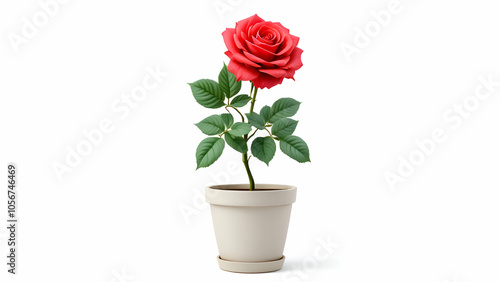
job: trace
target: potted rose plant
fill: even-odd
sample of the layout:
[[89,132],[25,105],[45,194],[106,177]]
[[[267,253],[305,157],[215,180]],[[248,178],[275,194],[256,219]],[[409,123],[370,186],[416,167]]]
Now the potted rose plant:
[[[225,108],[226,113],[212,115],[195,124],[204,134],[211,136],[202,140],[196,150],[197,169],[210,166],[220,157],[226,145],[242,154],[242,158],[249,180],[249,184],[220,185],[205,188],[206,201],[210,203],[216,238],[220,254],[218,260],[221,269],[236,272],[267,272],[281,269],[284,261],[283,251],[287,233],[292,204],[296,197],[296,187],[289,185],[256,184],[249,165],[251,156],[269,165],[275,154],[277,143],[284,154],[301,163],[310,161],[308,145],[300,138],[293,134],[299,122],[290,118],[297,113],[301,103],[292,98],[280,98],[270,106],[265,105],[257,112],[255,107],[258,89],[271,88],[281,83],[286,78],[293,78],[295,71],[302,67],[301,57],[302,51],[298,46],[299,38],[290,34],[288,29],[279,23],[266,21],[255,15],[236,23],[235,28],[228,28],[221,34],[228,49],[225,53],[230,59],[228,66],[224,65],[218,76],[218,81],[203,79],[189,84],[196,101],[204,107],[212,109]],[[239,94],[243,81],[250,81],[250,94]],[[244,114],[242,110],[249,102],[249,111]],[[256,135],[260,130],[265,136]]]

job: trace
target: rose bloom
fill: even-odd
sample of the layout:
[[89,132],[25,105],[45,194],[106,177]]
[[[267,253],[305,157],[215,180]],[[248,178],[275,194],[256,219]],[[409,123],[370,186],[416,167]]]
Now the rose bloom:
[[266,21],[255,15],[237,22],[235,28],[228,28],[222,33],[225,44],[229,50],[224,53],[231,59],[227,69],[236,76],[237,80],[252,81],[256,88],[270,88],[278,84],[281,84],[284,78],[293,78],[295,71],[302,67],[301,56],[303,50],[297,47],[300,38],[290,34],[288,29],[278,23]]

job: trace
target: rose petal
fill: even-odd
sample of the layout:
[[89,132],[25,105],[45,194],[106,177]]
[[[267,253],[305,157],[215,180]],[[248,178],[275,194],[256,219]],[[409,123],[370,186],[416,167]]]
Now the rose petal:
[[225,53],[231,60],[235,60],[239,62],[240,63],[248,65],[252,67],[258,68],[262,67],[261,66],[254,62],[253,62],[240,53],[235,53],[230,51],[226,51]]
[[257,33],[259,39],[262,39],[266,41],[270,41],[274,42],[279,36],[279,32],[275,29],[270,27],[265,26],[261,28],[260,28],[258,32]]
[[289,34],[289,36],[286,36],[284,41],[281,45],[282,49],[278,51],[277,56],[285,55],[289,55],[298,44],[300,38],[296,36]]
[[260,89],[267,88],[271,88],[276,85],[281,84],[284,78],[276,78],[267,74],[263,73],[261,73],[258,77],[252,80],[254,86]]
[[280,45],[280,43],[273,44],[271,45],[260,42],[257,38],[253,37],[252,38],[252,42],[258,46],[263,48],[267,50],[272,53],[275,53],[278,48]]
[[290,56],[288,56],[269,62],[270,63],[271,63],[277,66],[283,67],[287,64],[290,59]]
[[280,35],[280,37],[279,41],[282,42],[283,42],[286,36],[290,35],[289,32],[289,30],[285,28],[279,23],[272,23],[273,25],[272,27],[278,31]]
[[250,30],[247,32],[248,36],[253,36],[258,39],[260,38],[266,41],[268,40],[263,37],[264,33],[269,33],[273,35],[273,39],[272,37],[273,43],[270,44],[273,44],[281,41],[281,39],[283,31],[279,26],[274,25],[274,23],[270,22],[261,22],[252,26]]
[[236,23],[235,29],[227,29],[222,34],[226,45],[228,49],[225,53],[230,59],[228,67],[229,71],[235,74],[238,80],[251,80],[257,88],[270,88],[282,83],[284,78],[293,78],[296,70],[302,67],[301,56],[303,52],[301,48],[296,48],[300,38],[289,34],[289,30],[278,22],[267,22],[256,15],[254,15]]
[[247,45],[247,41],[249,41],[249,40],[248,36],[244,33],[239,33],[241,34],[236,34],[237,37],[242,46],[244,47],[243,50],[247,50],[248,49]]
[[272,45],[280,42],[281,36],[278,30],[268,26],[262,26],[257,32],[256,34],[252,35],[254,40],[253,41],[254,43],[258,45],[258,43],[262,42],[263,43]]
[[228,50],[229,51],[225,53],[230,59],[239,61],[241,63],[247,64],[254,67],[259,67],[261,66],[251,61],[244,56],[240,53],[241,51],[236,44],[234,40],[235,36],[236,37],[234,33],[234,29],[230,29],[228,28],[227,30],[222,33],[224,41]]
[[281,69],[262,69],[258,70],[262,73],[265,73],[277,78],[293,78],[294,73],[295,75],[295,70],[290,70],[292,69],[287,70]]
[[254,62],[257,63],[267,66],[278,66],[283,67],[287,64],[290,59],[290,57],[288,56],[284,57],[284,58],[269,62],[262,59],[252,54],[245,51],[243,51],[244,55],[249,59]]
[[296,70],[300,69],[303,65],[302,61],[301,60],[301,56],[303,52],[303,50],[299,48],[295,48],[291,53],[289,57],[290,58],[289,62],[285,65],[285,68]]
[[285,77],[286,73],[286,71],[282,69],[261,69],[260,72],[265,73],[277,78],[281,78]]
[[252,43],[248,41],[247,40],[248,52],[258,57],[267,61],[273,60],[275,58],[275,54],[267,50]]
[[239,38],[235,33],[233,36],[233,38],[234,42],[237,47],[242,50],[245,50],[246,49],[244,45],[243,47],[243,45]]
[[252,16],[242,20],[236,23],[236,29],[237,33],[242,32],[247,32],[250,26],[255,25],[255,24],[260,22],[264,22],[265,21],[261,18],[256,14]]
[[252,81],[258,77],[260,73],[254,68],[246,66],[245,65],[235,61],[236,60],[231,60],[228,65],[228,70],[235,75],[238,81],[244,80],[245,81]]
[[234,41],[234,37],[235,29],[229,28],[227,28],[222,34],[224,42],[229,51],[234,52],[232,53],[239,52],[239,50]]
[[257,45],[261,44],[266,45],[270,45],[274,44],[274,43],[273,39],[268,39],[261,37],[263,36],[257,35],[257,37],[253,36],[253,43],[255,43]]
[[289,33],[289,29],[285,27],[279,22],[274,22],[273,24],[277,25],[279,27],[285,31],[287,33]]
[[266,22],[260,22],[250,27],[250,25],[248,31],[247,29],[247,34],[250,36],[255,35],[257,34],[259,29],[261,28],[263,24],[266,24]]

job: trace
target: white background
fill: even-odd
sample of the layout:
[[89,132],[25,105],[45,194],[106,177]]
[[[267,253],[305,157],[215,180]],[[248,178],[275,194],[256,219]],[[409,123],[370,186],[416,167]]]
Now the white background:
[[[0,228],[1,281],[200,281],[206,279],[237,281],[499,281],[500,257],[500,174],[500,86],[496,86],[489,97],[479,100],[473,96],[482,76],[500,80],[499,4],[490,0],[458,1],[402,0],[385,27],[375,30],[373,11],[387,10],[389,1],[218,1],[73,1],[60,5],[47,22],[17,47],[10,42],[13,33],[21,36],[24,25],[43,10],[38,1],[2,1],[0,5],[0,153],[1,175],[5,180],[8,161],[19,165],[19,226],[18,276],[8,275],[5,263],[7,229]],[[195,171],[195,147],[204,136],[193,124],[218,111],[206,109],[195,103],[187,83],[203,78],[216,79],[223,61],[228,62],[221,34],[225,28],[255,13],[267,20],[279,21],[300,38],[304,64],[295,77],[272,89],[259,92],[256,109],[281,97],[292,97],[304,103],[295,118],[300,120],[296,133],[309,143],[312,163],[298,164],[278,151],[269,168],[253,158],[251,164],[257,182],[290,184],[298,186],[298,199],[294,205],[285,254],[288,258],[282,271],[268,274],[248,275],[220,271],[215,258],[218,254],[208,207],[203,204],[202,188],[209,183],[243,183],[247,181],[238,153],[228,149],[212,167]],[[113,132],[104,134],[101,142],[59,181],[52,164],[64,164],[69,151],[85,140],[84,131],[96,130],[104,119],[113,122]],[[402,159],[421,154],[415,142],[430,138],[433,131],[441,129],[445,137],[402,182],[391,189],[384,176],[388,172],[396,173]],[[143,81],[149,66],[170,74],[125,116],[111,109]],[[368,27],[373,29],[368,44],[355,46],[355,37]],[[318,240],[331,241],[334,251],[320,257],[314,255],[321,246]],[[2,181],[0,211],[2,222],[6,219],[6,181]],[[465,101],[471,103],[464,119],[449,110]],[[349,59],[341,50],[343,43],[359,48]],[[443,118],[448,114],[456,119],[452,122]],[[242,91],[250,91],[247,82]]]

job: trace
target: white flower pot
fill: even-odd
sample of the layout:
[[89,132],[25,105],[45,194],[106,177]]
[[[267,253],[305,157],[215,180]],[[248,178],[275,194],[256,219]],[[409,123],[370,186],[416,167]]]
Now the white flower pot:
[[227,271],[249,273],[254,273],[275,271],[282,268],[284,261],[283,251],[286,239],[292,205],[296,198],[296,187],[286,185],[256,184],[256,190],[250,191],[248,184],[236,184],[234,185],[217,185],[204,188],[206,201],[210,204],[213,222],[219,253],[218,260],[220,268]]

